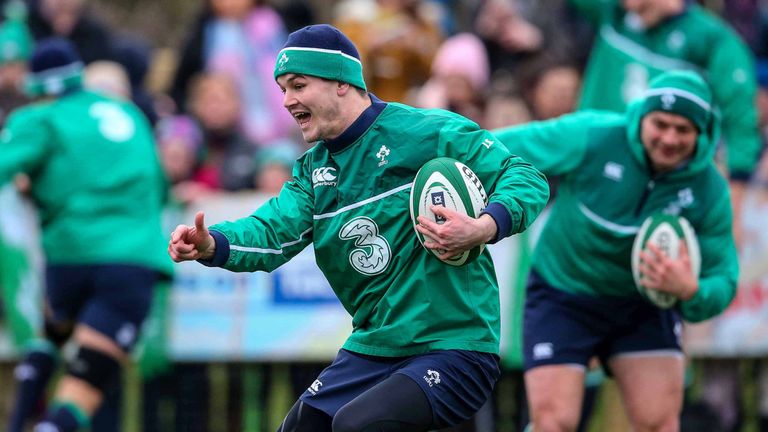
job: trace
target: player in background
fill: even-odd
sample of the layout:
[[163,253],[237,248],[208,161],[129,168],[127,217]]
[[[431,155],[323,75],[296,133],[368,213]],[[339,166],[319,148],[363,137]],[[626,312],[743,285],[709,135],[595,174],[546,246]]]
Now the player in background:
[[499,305],[498,288],[490,255],[485,251],[477,260],[462,267],[447,266],[418,244],[409,215],[409,194],[415,174],[424,163],[438,156],[454,157],[473,169],[489,193],[489,205],[477,220],[434,205],[433,211],[447,220],[440,226],[421,217],[420,231],[436,240],[428,247],[445,249],[443,259],[483,243],[491,243],[526,229],[544,207],[549,191],[542,173],[498,144],[494,136],[461,116],[443,110],[424,110],[382,101],[367,92],[357,49],[346,36],[330,25],[310,25],[291,34],[277,58],[274,75],[284,94],[283,104],[297,122],[307,143],[317,143],[295,162],[293,177],[275,197],[246,218],[205,227],[203,213],[197,213],[194,226],[181,225],[174,231],[168,249],[174,261],[194,260],[235,271],[272,271],[312,243],[317,263],[351,317],[353,330],[332,364],[324,370],[288,412],[280,431],[424,431],[454,425],[472,416],[486,401],[499,375]]
[[747,45],[727,23],[692,0],[569,0],[595,25],[596,37],[585,72],[579,109],[605,109],[622,113],[630,101],[643,93],[652,79],[665,71],[676,69],[692,70],[702,75],[712,88],[714,104],[721,118],[722,133],[734,212],[734,231],[738,245],[740,238],[740,208],[747,183],[758,161],[761,145],[758,128],[755,102],[757,87],[753,57]]
[[134,105],[84,90],[82,86],[82,64],[72,44],[62,38],[41,40],[33,52],[26,84],[27,91],[41,101],[12,112],[0,137],[0,182],[7,182],[17,173],[26,173],[31,179],[31,196],[38,206],[46,264],[45,313],[45,337],[31,346],[16,371],[18,386],[17,400],[7,430],[19,432],[44,395],[47,383],[59,361],[59,348],[71,338],[76,347],[74,357],[66,361],[66,371],[58,383],[47,412],[34,431],[72,432],[88,426],[90,417],[102,402],[103,396],[121,377],[121,364],[135,343],[151,302],[153,286],[159,279],[171,276],[172,264],[164,252],[164,240],[160,227],[160,213],[166,190],[165,180],[157,156],[151,129],[146,119]]
[[[534,252],[525,308],[524,333],[525,381],[533,428],[536,432],[573,431],[577,427],[583,394],[585,369],[591,357],[597,356],[609,374],[615,378],[634,431],[678,431],[683,397],[684,357],[680,344],[681,319],[697,323],[721,313],[734,298],[738,272],[727,183],[716,169],[713,158],[718,132],[717,118],[712,111],[712,94],[704,80],[691,71],[678,71],[659,75],[640,99],[630,104],[625,114],[589,110],[493,132],[515,154],[520,155],[548,174],[561,176],[560,190]],[[630,253],[638,228],[647,217],[658,212],[686,217],[696,232],[701,251],[701,276],[694,278],[686,251],[677,261],[665,256],[651,244],[641,256],[646,287],[675,295],[680,300],[674,309],[661,309],[644,300],[637,291],[631,272]]]

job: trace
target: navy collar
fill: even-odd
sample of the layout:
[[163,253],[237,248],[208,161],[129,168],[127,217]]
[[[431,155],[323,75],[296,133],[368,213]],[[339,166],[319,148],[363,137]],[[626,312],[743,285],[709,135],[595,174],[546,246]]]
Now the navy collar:
[[361,115],[340,135],[336,138],[323,141],[323,145],[332,153],[336,153],[342,151],[353,143],[361,136],[365,133],[378,117],[387,105],[387,103],[382,101],[371,93],[368,93],[372,102],[371,106],[365,109]]

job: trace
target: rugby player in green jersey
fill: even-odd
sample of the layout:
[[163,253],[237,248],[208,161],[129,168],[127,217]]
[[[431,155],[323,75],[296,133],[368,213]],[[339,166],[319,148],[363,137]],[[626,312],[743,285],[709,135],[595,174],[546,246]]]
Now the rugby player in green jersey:
[[424,110],[397,103],[385,103],[366,91],[359,54],[351,41],[334,27],[316,24],[292,33],[276,59],[274,76],[284,93],[284,105],[296,120],[306,141],[316,144],[295,162],[293,178],[276,197],[244,219],[205,227],[202,212],[197,215],[194,226],[181,225],[173,232],[168,252],[175,261],[194,260],[235,271],[272,271],[312,243],[317,263],[352,319],[352,332],[332,364],[324,370],[290,410],[280,431],[424,431],[454,425],[472,416],[488,398],[499,375],[499,297],[494,268],[487,250],[476,260],[459,268],[445,264],[419,245],[410,220],[408,201],[412,182],[420,166],[442,155],[462,161],[475,172],[489,192],[489,204],[477,220],[436,206],[432,209],[447,220],[441,225],[423,219],[421,229],[436,241],[430,247],[446,249],[444,257],[524,231],[541,211],[549,195],[543,175],[521,158],[512,155],[489,133],[464,117],[442,110]]
[[[712,92],[702,78],[690,70],[664,73],[650,83],[650,88],[622,114],[595,110],[581,111],[550,120],[493,131],[512,152],[523,156],[547,174],[561,176],[560,188],[533,255],[527,291],[523,328],[525,380],[534,432],[576,431],[583,396],[585,369],[594,355],[617,381],[633,431],[678,431],[683,398],[684,357],[681,345],[682,319],[695,323],[718,315],[731,303],[736,291],[738,265],[732,230],[732,216],[727,184],[713,161],[719,125],[712,109]],[[658,213],[686,217],[696,233],[701,250],[701,275],[695,278],[686,252],[674,260],[649,244],[640,266],[645,286],[678,297],[677,307],[666,309],[656,307],[639,295],[631,270],[631,249],[640,226],[647,217]]]
[[53,38],[40,41],[33,52],[26,86],[28,93],[41,100],[12,112],[0,136],[0,182],[6,182],[18,173],[26,173],[31,181],[31,195],[38,208],[46,264],[45,285],[45,337],[32,344],[16,370],[18,385],[17,401],[7,431],[14,432],[24,431],[24,423],[36,407],[57,364],[59,348],[71,338],[76,350],[57,386],[42,422],[36,426],[36,431],[72,432],[88,427],[92,415],[121,378],[121,364],[136,343],[142,324],[148,313],[155,283],[170,277],[174,266],[165,253],[160,221],[160,213],[166,191],[166,182],[156,152],[152,130],[143,114],[133,104],[88,91],[82,88],[82,63],[73,45],[65,39]]

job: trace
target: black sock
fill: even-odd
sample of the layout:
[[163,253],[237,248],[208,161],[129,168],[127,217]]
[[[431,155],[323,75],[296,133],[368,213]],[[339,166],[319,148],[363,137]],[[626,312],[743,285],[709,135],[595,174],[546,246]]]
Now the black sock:
[[35,350],[29,352],[21,363],[15,368],[14,373],[18,388],[15,406],[10,416],[8,432],[20,432],[24,430],[24,424],[36,414],[42,414],[46,388],[51,376],[57,365],[57,357],[52,350]]

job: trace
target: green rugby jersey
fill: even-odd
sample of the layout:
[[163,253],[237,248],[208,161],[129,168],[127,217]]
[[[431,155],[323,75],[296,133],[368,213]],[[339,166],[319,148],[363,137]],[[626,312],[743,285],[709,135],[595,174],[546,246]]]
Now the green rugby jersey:
[[343,347],[354,352],[380,356],[404,356],[444,349],[471,350],[498,354],[500,325],[499,294],[492,261],[487,250],[475,261],[459,268],[444,264],[421,246],[416,237],[409,214],[409,196],[412,182],[418,170],[425,162],[440,156],[452,157],[465,163],[478,175],[489,194],[488,210],[501,228],[500,238],[523,231],[543,209],[548,197],[548,187],[542,174],[520,158],[512,155],[489,133],[463,117],[441,110],[425,110],[374,100],[374,104],[339,138],[317,144],[300,158],[294,168],[294,180],[286,185],[278,196],[244,219],[211,226],[217,241],[216,256],[212,263],[234,271],[272,271],[312,243],[317,262],[342,304],[351,315],[353,331]]
[[667,19],[650,29],[642,29],[622,7],[619,0],[571,0],[595,26],[596,37],[585,72],[579,109],[600,109],[623,112],[629,102],[643,93],[647,89],[649,81],[663,72],[675,69],[693,70],[705,77],[710,84],[722,119],[722,136],[727,146],[727,162],[732,177],[746,179],[755,168],[761,146],[757,124],[757,113],[755,103],[757,88],[753,58],[747,46],[725,22],[697,4],[688,4],[684,13]]
[[13,111],[0,138],[0,182],[7,182],[18,172],[28,173],[32,181],[32,196],[37,206],[42,230],[43,247],[47,262],[53,264],[83,264],[116,263],[142,265],[172,274],[172,263],[166,252],[167,244],[161,231],[160,220],[161,209],[166,193],[166,181],[156,152],[152,130],[143,114],[132,104],[82,90],[77,90],[53,100],[34,104]]

